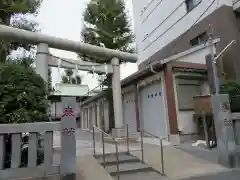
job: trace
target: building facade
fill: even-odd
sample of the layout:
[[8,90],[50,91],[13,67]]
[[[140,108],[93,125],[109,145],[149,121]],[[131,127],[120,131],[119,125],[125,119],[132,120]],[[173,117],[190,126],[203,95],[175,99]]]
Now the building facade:
[[[222,56],[220,63],[222,64],[224,73],[227,79],[239,79],[240,75],[240,71],[236,69],[240,64],[238,52],[240,47],[239,44],[240,17],[238,12],[240,9],[240,2],[236,0],[145,0],[140,2],[139,0],[133,0],[133,6],[136,38],[139,57],[138,63],[139,71],[128,77],[122,80],[122,89],[124,126],[130,124],[130,131],[135,132],[140,128],[157,136],[165,137],[170,141],[176,143],[189,139],[198,138],[199,132],[197,123],[194,119],[194,104],[193,97],[199,95],[209,95],[210,91],[207,76],[206,63],[206,56],[212,52],[212,47],[207,43],[211,34],[213,42],[213,50],[216,55],[224,49],[232,40],[236,41],[229,51]],[[81,106],[85,110],[82,114],[83,124],[84,125],[91,128],[93,124],[99,124],[106,131],[110,130],[109,124],[113,124],[114,118],[110,115],[106,98],[107,91],[106,91],[83,102]],[[102,120],[93,123],[90,116],[92,107],[97,104],[102,107],[102,111],[94,111],[96,116]]]
[[139,68],[143,69],[147,66],[155,61],[159,61],[174,54],[180,53],[197,45],[205,43],[208,38],[208,34],[212,32],[213,38],[220,38],[220,42],[216,46],[216,53],[218,53],[229,43],[233,40],[238,41],[231,50],[231,51],[224,56],[223,63],[224,70],[228,79],[240,78],[240,72],[236,72],[236,67],[240,65],[238,52],[239,44],[239,32],[240,28],[238,11],[240,5],[239,0],[176,0],[172,1],[166,0],[148,0],[140,2],[137,0],[133,0],[133,8],[135,23],[135,30],[138,48],[139,50]]
[[[165,137],[170,141],[176,143],[197,137],[198,133],[197,125],[193,118],[194,108],[193,97],[197,95],[202,95],[209,94],[209,89],[205,64],[205,56],[210,53],[210,46],[199,45],[188,50],[166,58],[164,64],[159,63],[147,68],[140,70],[132,75],[122,80],[121,84],[122,88],[123,110],[123,118],[124,122],[123,127],[124,129],[128,124],[130,133],[135,133],[141,128],[145,131],[160,137]],[[109,89],[81,103],[81,128],[86,129],[92,129],[93,125],[103,129],[107,132],[111,131],[110,123],[115,120],[109,113],[109,108],[107,98],[108,91],[112,91]],[[220,39],[216,39],[213,43],[218,43]]]

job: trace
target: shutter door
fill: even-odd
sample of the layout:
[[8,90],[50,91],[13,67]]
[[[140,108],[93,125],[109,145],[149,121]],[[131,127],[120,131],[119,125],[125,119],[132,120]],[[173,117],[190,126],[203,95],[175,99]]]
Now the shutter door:
[[123,112],[124,124],[127,125],[128,123],[129,127],[129,132],[131,132],[133,133],[137,131],[136,118],[136,113],[135,96],[134,92],[129,92],[124,94],[123,95]]
[[141,121],[143,125],[144,130],[157,136],[162,137],[166,137],[167,135],[167,126],[166,111],[162,84],[160,81],[156,81],[154,84],[148,85],[142,89],[140,91],[140,105]]

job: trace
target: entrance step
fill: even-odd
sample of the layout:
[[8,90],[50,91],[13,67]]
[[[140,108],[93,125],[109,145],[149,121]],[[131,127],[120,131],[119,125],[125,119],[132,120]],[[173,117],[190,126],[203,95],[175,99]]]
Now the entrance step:
[[[105,157],[105,169],[112,177],[117,178],[119,175],[121,180],[143,180],[147,179],[150,180],[161,180],[159,179],[165,180],[166,178],[167,177],[163,176],[148,165],[143,163],[136,157],[127,153],[119,153],[119,158],[117,162],[116,159],[116,155],[115,153],[113,154],[106,154]],[[103,160],[103,156],[101,155],[96,156],[96,157],[102,165],[104,165]],[[119,166],[119,171],[117,171],[117,163]]]
[[[118,162],[119,164],[129,162],[140,162],[140,161],[137,157],[129,155],[128,153],[119,153],[118,158]],[[106,154],[105,157],[105,164],[108,165],[113,165],[117,164],[116,158],[116,154]],[[103,166],[104,164],[103,156],[101,155],[97,155],[96,157]]]
[[[168,177],[164,176],[163,176],[157,172],[151,171],[146,172],[146,171],[144,172],[140,172],[128,174],[121,174],[120,176],[120,180],[173,180]],[[117,180],[117,176],[113,177]]]
[[108,171],[111,176],[115,176],[119,174],[126,174],[139,172],[152,171],[152,168],[147,165],[140,162],[131,163],[127,162],[125,163],[123,163],[119,164],[119,172],[117,172],[117,166],[115,165],[110,165],[105,167],[107,171]]

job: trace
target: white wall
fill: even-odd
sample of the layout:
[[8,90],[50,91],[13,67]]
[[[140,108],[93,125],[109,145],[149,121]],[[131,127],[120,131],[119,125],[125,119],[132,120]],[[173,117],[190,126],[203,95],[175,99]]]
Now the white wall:
[[53,93],[56,95],[67,96],[86,96],[88,94],[89,90],[89,89],[88,85],[83,85],[71,84],[67,84],[57,83],[55,86],[55,90],[57,90]]
[[[177,59],[176,60],[176,61],[181,62],[185,62],[196,63],[205,64],[206,62],[206,55],[211,53],[211,45],[210,47],[202,48],[196,51],[193,51],[193,52],[181,57]],[[191,48],[194,50],[196,48]],[[192,51],[190,50],[192,49],[188,50],[186,51]],[[197,48],[199,47],[195,47]]]
[[[195,8],[187,14],[185,2],[185,0],[145,0],[140,2],[139,0],[133,0],[133,6],[136,36],[137,40],[137,44],[139,49],[139,59],[138,64],[145,60],[172,41],[189,29],[207,8],[211,4],[212,0],[204,0]],[[232,6],[232,0],[216,0],[213,4],[208,10],[202,17],[199,21],[200,21],[222,5],[227,5]],[[171,27],[174,23],[175,25]]]
[[[61,117],[62,113],[63,113],[63,109],[62,109],[63,107],[62,102],[54,102],[50,104],[51,108],[51,116],[54,117],[55,117],[56,114],[56,117],[59,117],[57,118]],[[80,107],[79,103],[76,103],[76,112],[75,112],[77,116],[80,116]]]

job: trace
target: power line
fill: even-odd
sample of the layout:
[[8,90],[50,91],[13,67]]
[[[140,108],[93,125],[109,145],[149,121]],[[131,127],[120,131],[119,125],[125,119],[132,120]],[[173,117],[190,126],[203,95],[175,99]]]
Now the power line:
[[143,11],[141,13],[141,17],[143,15],[146,10],[154,1],[155,0],[151,0],[147,5],[148,6],[145,6]]
[[[152,12],[149,12],[147,16],[143,19],[141,23],[144,23],[148,18],[157,8],[163,1],[164,0],[160,0],[157,4],[151,11]],[[153,0],[152,1],[152,2],[149,3],[145,10],[148,8],[153,1]],[[143,15],[145,11],[141,14],[142,15]]]
[[[188,14],[183,15],[181,18],[180,18],[173,24],[168,28],[153,41],[147,45],[144,49],[145,50],[147,49],[155,42],[161,37],[168,31],[172,28],[186,16]],[[197,19],[191,26],[188,30],[184,32],[180,38],[183,38],[184,34],[185,36],[186,34],[190,29],[191,31],[191,29],[202,17],[208,10],[213,4],[216,0],[212,0],[211,4],[207,7],[205,11],[198,17],[200,18],[197,18]],[[178,41],[177,40],[173,46],[173,48],[174,48]]]
[[[183,1],[170,13],[167,17],[163,19],[163,21],[159,24],[149,33],[147,35],[142,41],[143,42],[155,32],[163,23],[167,21],[167,19],[171,17],[185,2],[185,0]],[[185,15],[180,18],[180,19],[167,29],[159,36],[155,39],[155,41],[151,42],[150,46],[153,42],[154,42],[164,34],[169,30],[185,16]],[[148,47],[149,46],[145,47],[148,48]]]
[[173,53],[175,46],[176,48],[177,42],[180,42],[183,37],[190,31],[192,27],[196,25],[197,23],[204,15],[206,13],[216,0],[212,0],[211,4],[207,7],[203,13],[198,17],[200,18],[196,18],[198,19],[192,24],[188,30],[184,32],[178,41],[176,41],[175,42],[172,47],[171,49],[172,49],[171,53],[170,54],[172,54],[172,51]]

